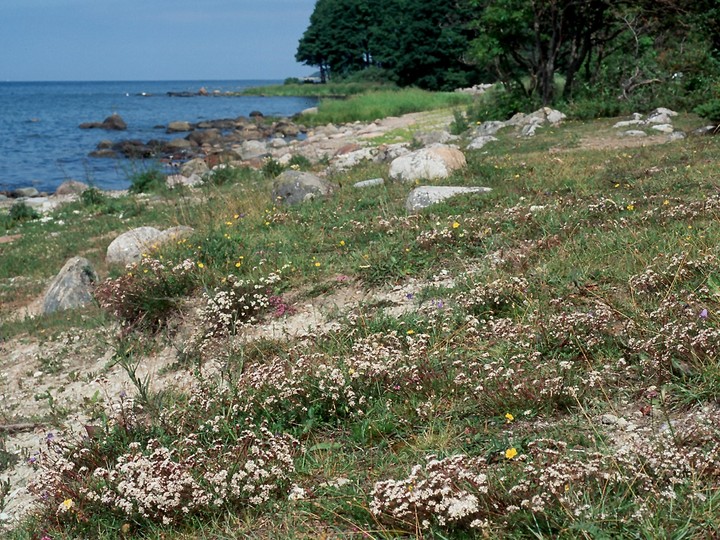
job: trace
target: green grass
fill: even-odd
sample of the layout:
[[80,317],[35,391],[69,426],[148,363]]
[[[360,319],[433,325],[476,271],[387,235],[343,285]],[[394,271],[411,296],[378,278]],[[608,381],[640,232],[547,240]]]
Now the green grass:
[[[699,539],[717,531],[719,424],[717,420],[720,292],[720,200],[717,195],[715,163],[720,155],[720,141],[709,137],[640,148],[587,147],[588,138],[609,135],[611,121],[543,129],[529,142],[502,131],[499,141],[468,155],[468,167],[439,184],[493,187],[492,193],[455,198],[408,217],[403,204],[410,186],[391,183],[369,190],[354,190],[353,181],[384,175],[387,165],[370,164],[329,178],[341,186],[332,198],[287,208],[272,205],[269,180],[246,172],[202,189],[202,202],[176,195],[138,206],[138,214],[124,221],[102,201],[68,207],[55,216],[76,219],[76,225],[28,222],[18,226],[27,239],[3,248],[10,262],[4,280],[23,274],[39,280],[63,259],[50,232],[61,232],[77,250],[83,229],[97,255],[110,233],[135,223],[190,224],[196,234],[155,254],[168,266],[189,259],[191,285],[159,294],[158,321],[172,308],[206,333],[182,340],[189,370],[217,364],[220,372],[197,379],[193,397],[181,393],[163,401],[139,391],[147,406],[137,422],[118,423],[107,408],[99,438],[73,442],[66,455],[79,448],[88,467],[110,467],[137,442],[144,449],[151,438],[173,451],[171,463],[201,463],[185,471],[203,484],[202,467],[246,467],[243,451],[234,446],[246,427],[265,442],[273,439],[259,428],[263,421],[273,435],[286,434],[303,443],[292,450],[293,469],[275,480],[269,501],[258,504],[226,495],[220,504],[170,512],[171,524],[78,497],[79,488],[117,490],[116,483],[77,473],[62,474],[41,515],[11,533],[10,539],[29,538],[40,529],[54,538],[113,537],[128,523],[127,538],[315,538],[319,536],[393,538],[655,538],[672,534]],[[253,325],[222,330],[210,309],[198,318],[199,294],[218,299],[233,291],[253,291],[276,302],[252,312],[270,319],[274,309],[298,308],[320,295],[348,292],[354,288],[373,293],[346,313],[336,313],[336,326],[309,339],[269,339],[239,344],[238,338]],[[462,518],[450,525],[419,500],[406,515],[397,506],[416,489],[443,490],[458,494],[461,487],[475,498],[474,517],[487,524],[479,530]],[[87,320],[57,317],[9,325],[10,336],[102,324],[102,316]],[[124,336],[128,366],[144,358],[127,344],[154,339],[152,327]],[[122,277],[149,296],[168,274]],[[70,497],[78,507],[58,517],[57,507]],[[306,498],[287,500],[293,484],[306,490]],[[400,489],[384,492],[380,482],[395,479]],[[255,309],[247,293],[233,305]],[[389,102],[378,95],[367,95],[368,103]],[[182,301],[190,289],[196,296],[186,306]],[[373,496],[384,512],[372,513]],[[271,284],[266,277],[277,270],[280,278]],[[610,414],[635,428],[625,430]],[[132,198],[116,203],[130,210]],[[33,257],[20,256],[37,244]],[[121,301],[141,303],[137,294]]]
[[363,82],[336,82],[338,83],[314,84],[291,84],[271,85],[249,88],[243,91],[241,95],[248,95],[290,97],[317,97],[321,98],[330,97],[342,97],[397,88],[393,85],[385,83]]
[[468,95],[457,93],[430,92],[418,89],[405,89],[389,91],[375,91],[353,96],[343,100],[324,99],[320,102],[318,114],[306,115],[301,118],[302,122],[318,125],[330,123],[344,123],[358,121],[372,121],[390,116],[397,116],[414,112],[463,106],[469,104],[473,99]]

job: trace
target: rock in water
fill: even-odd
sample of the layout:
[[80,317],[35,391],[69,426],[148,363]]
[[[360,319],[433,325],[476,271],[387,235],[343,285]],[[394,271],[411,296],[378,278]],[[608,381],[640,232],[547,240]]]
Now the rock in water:
[[85,190],[89,189],[89,185],[85,183],[79,181],[73,180],[65,180],[56,190],[54,195],[78,195],[85,191]]
[[92,290],[98,278],[91,264],[87,259],[80,257],[74,257],[67,261],[50,285],[45,295],[43,303],[43,314],[49,314],[58,311],[78,308],[93,302]]

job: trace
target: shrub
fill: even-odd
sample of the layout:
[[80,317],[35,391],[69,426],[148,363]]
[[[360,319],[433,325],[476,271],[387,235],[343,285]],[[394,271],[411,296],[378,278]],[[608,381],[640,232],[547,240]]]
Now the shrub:
[[715,99],[704,103],[698,106],[693,111],[700,116],[708,119],[714,122],[720,122],[720,99]]
[[10,221],[14,223],[19,223],[32,220],[38,219],[40,216],[34,209],[23,202],[18,202],[13,205],[10,209],[9,214]]
[[170,316],[176,312],[182,300],[195,287],[196,283],[193,272],[195,265],[189,258],[174,266],[168,266],[162,261],[152,258],[143,258],[140,262],[129,266],[126,274],[115,279],[108,279],[96,288],[95,295],[101,307],[120,320],[124,334],[134,330],[148,330],[154,332],[162,328]]
[[130,178],[131,184],[128,191],[131,193],[143,193],[163,191],[166,187],[166,175],[158,169],[150,169],[148,170],[134,175]]

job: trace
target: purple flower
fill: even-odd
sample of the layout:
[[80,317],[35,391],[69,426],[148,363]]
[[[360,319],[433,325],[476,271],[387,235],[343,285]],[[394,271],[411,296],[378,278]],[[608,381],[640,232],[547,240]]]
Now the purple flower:
[[436,308],[439,309],[443,309],[444,305],[443,301],[442,300],[438,300],[436,303]]
[[414,298],[414,294],[412,293],[408,293],[407,295],[406,293],[406,297],[409,301],[410,300]]
[[699,318],[703,319],[707,319],[708,317],[708,310],[706,309],[704,309],[700,312],[699,317]]
[[46,440],[49,441],[53,440],[54,438],[54,434],[52,432],[48,432],[46,436]]

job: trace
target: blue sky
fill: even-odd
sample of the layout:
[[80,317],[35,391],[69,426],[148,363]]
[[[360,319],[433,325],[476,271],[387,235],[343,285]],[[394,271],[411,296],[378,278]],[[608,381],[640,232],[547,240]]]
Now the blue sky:
[[315,0],[0,0],[0,81],[82,80],[153,80],[276,79],[311,74],[314,68],[295,63],[294,56],[298,42],[309,23]]

